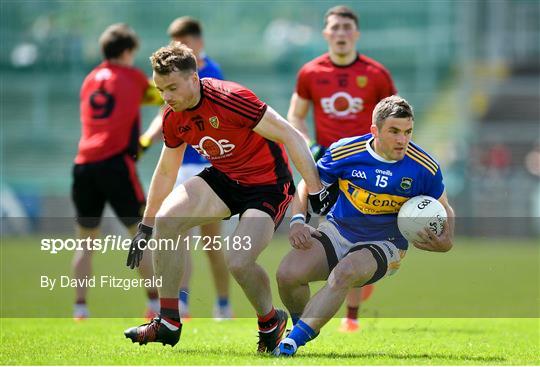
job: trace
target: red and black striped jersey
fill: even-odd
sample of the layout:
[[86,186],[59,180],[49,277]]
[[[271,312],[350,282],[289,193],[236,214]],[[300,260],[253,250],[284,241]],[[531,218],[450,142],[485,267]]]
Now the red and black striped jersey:
[[213,166],[225,174],[231,179],[245,185],[264,185],[280,183],[291,180],[292,176],[284,148],[279,144],[264,138],[252,130],[260,122],[268,106],[263,102],[250,90],[236,83],[209,78],[202,78],[201,83],[201,99],[195,107],[184,111],[175,112],[169,107],[165,110],[163,120],[163,135],[166,146],[172,148],[178,147],[185,142],[193,147],[203,156],[208,159]]
[[376,61],[363,55],[359,55],[350,65],[341,66],[333,64],[328,52],[303,65],[298,74],[296,92],[301,98],[312,101],[314,110],[314,122],[316,139],[317,143],[327,148],[334,142],[347,137],[363,135],[370,132],[370,128],[372,121],[372,113],[376,105],[381,99],[397,93],[396,89],[390,74],[384,66]]
[[147,78],[143,72],[133,67],[120,65],[104,61],[92,71],[85,79],[81,87],[80,96],[80,116],[82,127],[82,131],[75,163],[81,164],[101,161],[121,153],[132,155],[137,153],[140,128],[140,107],[143,102],[144,95],[149,85]]

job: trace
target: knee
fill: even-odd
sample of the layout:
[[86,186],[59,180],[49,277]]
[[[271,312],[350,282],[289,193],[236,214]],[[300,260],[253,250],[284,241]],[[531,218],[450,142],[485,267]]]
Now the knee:
[[227,259],[226,264],[227,262],[227,267],[235,279],[242,279],[246,275],[246,271],[253,262],[247,257],[238,256],[234,256]]
[[185,225],[183,218],[176,217],[170,212],[172,211],[162,208],[161,208],[156,215],[155,220],[155,232],[156,236],[161,237],[169,237],[177,235],[181,233],[188,228],[183,228]]
[[279,268],[276,274],[276,278],[279,288],[285,288],[296,285],[302,283],[302,278],[298,272],[294,267],[288,266],[286,264],[282,263]]
[[328,280],[328,284],[331,288],[338,289],[347,289],[353,286],[357,281],[360,276],[359,272],[355,268],[352,262],[345,258],[336,266],[330,275]]

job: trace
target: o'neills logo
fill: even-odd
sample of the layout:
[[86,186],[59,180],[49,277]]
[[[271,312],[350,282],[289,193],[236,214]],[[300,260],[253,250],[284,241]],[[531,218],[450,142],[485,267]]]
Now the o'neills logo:
[[354,207],[364,214],[376,215],[383,214],[393,214],[398,213],[401,206],[410,198],[397,195],[374,193],[356,185],[347,180],[339,180],[339,184],[340,190]]

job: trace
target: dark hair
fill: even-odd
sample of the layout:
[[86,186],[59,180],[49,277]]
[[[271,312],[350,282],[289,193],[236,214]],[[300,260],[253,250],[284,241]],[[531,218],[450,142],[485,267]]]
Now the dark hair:
[[177,38],[187,36],[202,37],[202,27],[199,21],[193,18],[188,16],[184,16],[176,19],[169,25],[167,33],[172,38]]
[[191,49],[185,45],[179,42],[171,42],[168,46],[162,47],[153,53],[150,58],[152,68],[157,74],[166,75],[176,71],[189,73],[190,72],[197,72],[197,61]]
[[326,13],[324,17],[324,26],[325,28],[328,22],[328,18],[332,15],[335,15],[343,17],[352,19],[355,23],[358,30],[359,26],[359,19],[355,12],[350,8],[346,6],[342,5],[338,5],[329,9]]
[[122,23],[117,23],[110,26],[100,35],[99,42],[104,59],[113,59],[119,57],[126,50],[132,50],[138,48],[139,44],[139,41],[137,36],[133,29],[126,24]]
[[411,118],[414,122],[414,112],[412,106],[403,98],[397,95],[393,95],[385,98],[378,102],[374,109],[372,119],[374,124],[380,129],[383,125],[386,119],[390,117],[399,118]]

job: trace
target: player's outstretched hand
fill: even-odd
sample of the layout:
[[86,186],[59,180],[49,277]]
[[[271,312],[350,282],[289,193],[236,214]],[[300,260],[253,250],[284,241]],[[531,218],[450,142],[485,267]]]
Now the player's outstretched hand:
[[320,215],[326,215],[331,207],[331,196],[329,192],[325,186],[319,192],[315,193],[309,193],[308,197],[313,213]]
[[315,229],[309,225],[302,223],[293,223],[289,231],[289,240],[293,248],[302,250],[306,250],[312,248],[312,235],[319,237],[321,236],[320,232]]
[[438,236],[431,231],[427,226],[424,230],[417,233],[422,240],[423,241],[413,241],[413,245],[421,250],[437,252],[447,252],[452,248],[452,244],[450,236],[447,221],[443,225],[443,229],[440,235]]
[[146,246],[149,239],[151,238],[153,229],[151,227],[147,226],[142,223],[139,223],[137,232],[131,242],[127,260],[126,265],[132,269],[139,266],[143,256],[143,252]]

